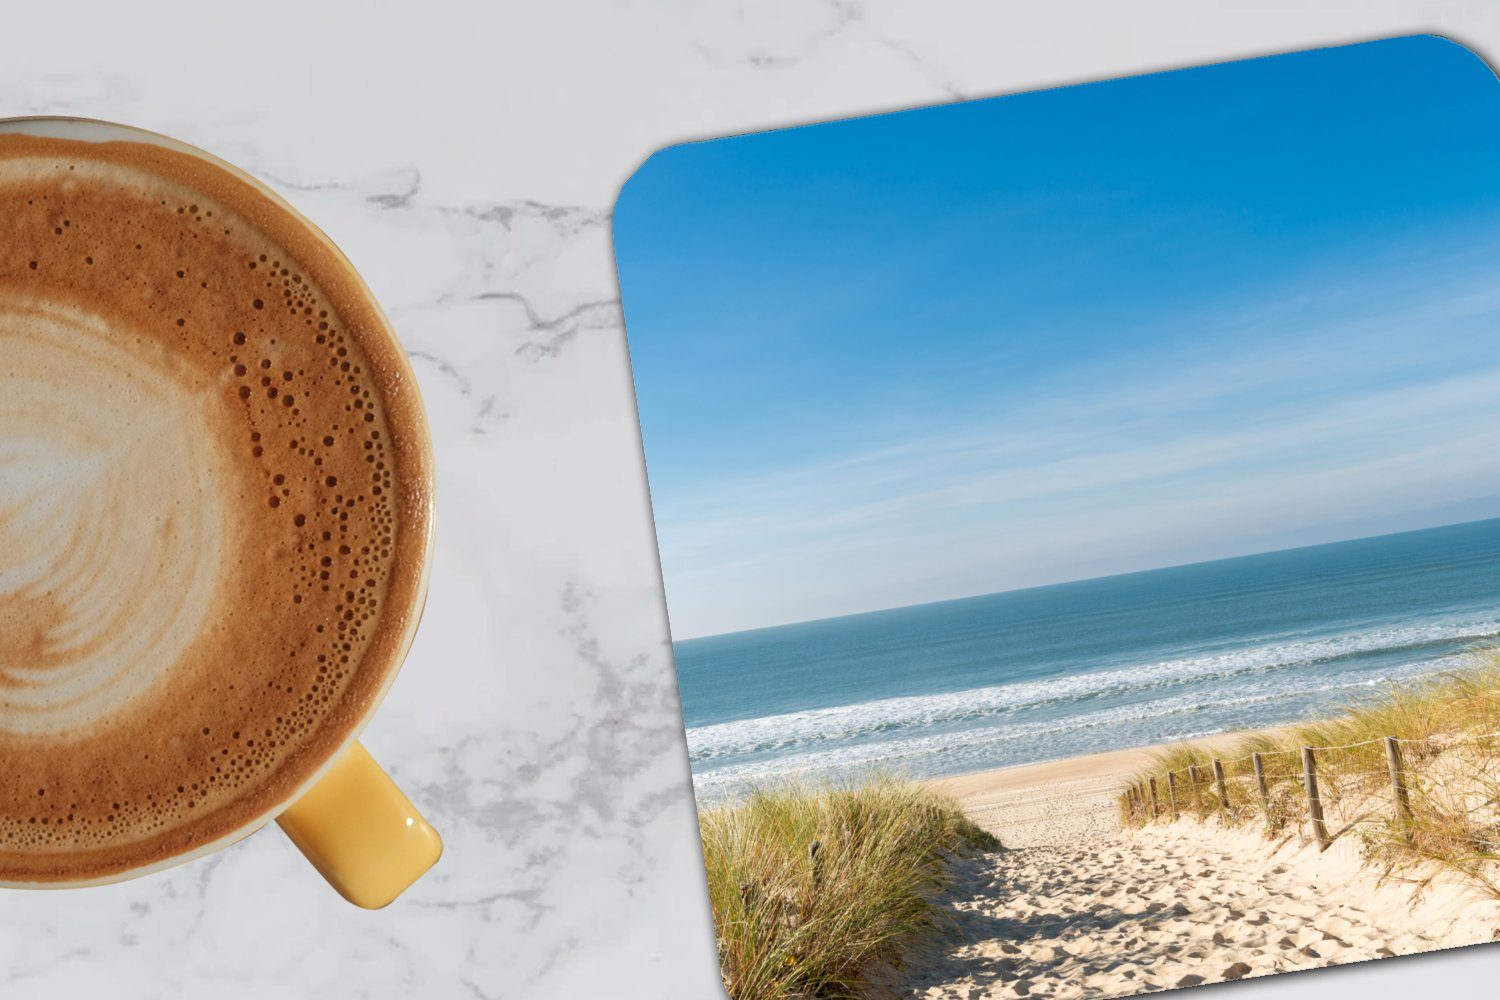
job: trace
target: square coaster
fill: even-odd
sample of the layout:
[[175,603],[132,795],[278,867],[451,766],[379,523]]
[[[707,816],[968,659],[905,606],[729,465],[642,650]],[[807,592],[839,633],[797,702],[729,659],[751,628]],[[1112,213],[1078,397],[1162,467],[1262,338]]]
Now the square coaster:
[[671,147],[656,154],[626,184],[615,213],[616,251],[725,989],[736,1000],[795,996],[1112,997],[1492,941],[1500,921],[1500,382],[1500,89],[1485,62],[1452,41],[1423,35]]

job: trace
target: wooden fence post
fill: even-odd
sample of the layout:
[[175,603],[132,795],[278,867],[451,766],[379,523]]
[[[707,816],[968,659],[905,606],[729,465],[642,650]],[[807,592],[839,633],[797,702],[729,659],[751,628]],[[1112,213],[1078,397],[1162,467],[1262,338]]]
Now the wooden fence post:
[[1312,747],[1303,746],[1301,752],[1309,816],[1314,837],[1321,851],[1326,850],[1330,842],[1324,819],[1323,811],[1318,789],[1314,751]]
[[1257,752],[1252,754],[1252,763],[1255,777],[1263,810],[1268,827],[1271,823],[1271,813],[1268,788],[1262,755]]
[[1194,815],[1200,818],[1202,814],[1199,786],[1198,769],[1196,764],[1190,764],[1188,768],[1189,784],[1192,795],[1192,800]]
[[1221,759],[1214,758],[1212,762],[1213,770],[1220,804],[1221,820],[1227,823],[1230,807],[1224,770]]
[[1384,742],[1387,756],[1389,772],[1395,801],[1397,821],[1407,826],[1406,835],[1409,840],[1411,836],[1410,825],[1413,819],[1401,752],[1398,739],[1394,737],[1386,737]]
[[1178,819],[1178,810],[1176,792],[1176,783],[1175,772],[1169,772],[1167,777],[1169,802],[1171,817],[1174,822]]
[[1154,821],[1160,817],[1160,805],[1158,795],[1156,776],[1152,776],[1148,779],[1150,799],[1151,817]]

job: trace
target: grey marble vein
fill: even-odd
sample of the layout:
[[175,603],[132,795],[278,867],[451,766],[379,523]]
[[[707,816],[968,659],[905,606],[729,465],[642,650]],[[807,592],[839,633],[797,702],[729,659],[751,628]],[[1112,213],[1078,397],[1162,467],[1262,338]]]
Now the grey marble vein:
[[[31,5],[9,9],[0,39],[0,114],[74,114],[126,121],[195,142],[242,166],[282,193],[348,252],[388,312],[412,358],[433,429],[438,469],[436,551],[425,621],[403,671],[363,740],[445,834],[444,860],[406,896],[385,911],[358,912],[333,895],[274,827],[203,861],[118,886],[58,893],[0,892],[0,998],[312,997],[681,1000],[720,995],[610,241],[610,209],[621,184],[654,149],[682,140],[1437,26],[1481,42],[1500,40],[1500,6],[1473,2],[1310,3],[1257,12],[1228,0],[1032,4],[852,2],[691,3],[681,0],[490,6],[431,0],[395,15],[279,0],[204,8],[189,19],[163,0],[127,4]],[[1256,985],[1257,995],[1296,995],[1292,982]]]

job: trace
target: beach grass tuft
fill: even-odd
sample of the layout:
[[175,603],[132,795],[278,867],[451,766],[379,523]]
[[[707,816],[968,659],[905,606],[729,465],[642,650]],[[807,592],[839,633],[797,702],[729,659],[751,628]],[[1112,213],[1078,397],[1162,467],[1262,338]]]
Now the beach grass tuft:
[[[1301,748],[1313,747],[1319,797],[1331,838],[1357,837],[1367,858],[1391,876],[1423,886],[1442,873],[1456,874],[1483,891],[1500,899],[1500,649],[1475,650],[1458,669],[1413,683],[1394,685],[1349,707],[1343,715],[1246,736],[1231,744],[1173,746],[1158,753],[1153,765],[1135,777],[1137,781],[1156,780],[1159,820],[1172,814],[1233,824],[1260,823],[1270,837],[1305,836],[1310,823]],[[1396,737],[1405,803],[1395,789],[1385,738]],[[1149,810],[1121,804],[1128,823],[1150,822]],[[1216,756],[1226,776],[1222,792],[1211,767]],[[1265,782],[1264,799],[1251,755],[1258,753]]]
[[944,882],[945,861],[961,852],[999,848],[998,840],[969,821],[951,798],[931,789],[889,776],[873,776],[833,786],[789,782],[753,788],[735,802],[701,811],[700,826],[724,983],[732,1000],[851,997],[859,994],[865,973],[877,962],[896,960],[901,947],[918,940],[933,927],[933,897]]

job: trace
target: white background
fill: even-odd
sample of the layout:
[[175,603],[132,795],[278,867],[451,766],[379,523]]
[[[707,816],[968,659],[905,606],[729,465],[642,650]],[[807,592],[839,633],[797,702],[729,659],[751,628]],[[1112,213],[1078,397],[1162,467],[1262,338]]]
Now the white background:
[[[273,828],[209,860],[121,886],[67,893],[0,893],[0,995],[9,997],[610,997],[649,1000],[719,995],[609,239],[608,211],[624,179],[652,150],[675,141],[1395,34],[1438,30],[1487,54],[1500,52],[1500,4],[1485,2],[1155,0],[1135,3],[866,2],[631,0],[566,3],[181,3],[137,3],[7,4],[0,8],[0,115],[69,114],[122,120],[184,138],[257,172],[330,232],[367,276],[410,350],[433,420],[440,476],[436,570],[424,626],[405,669],[365,740],[444,831],[449,849],[438,869],[391,909],[367,914],[342,904]],[[1500,950],[1490,947],[1210,989],[1225,997],[1488,995]]]

